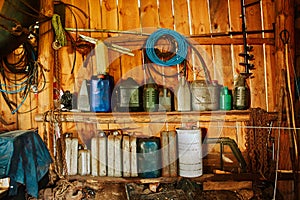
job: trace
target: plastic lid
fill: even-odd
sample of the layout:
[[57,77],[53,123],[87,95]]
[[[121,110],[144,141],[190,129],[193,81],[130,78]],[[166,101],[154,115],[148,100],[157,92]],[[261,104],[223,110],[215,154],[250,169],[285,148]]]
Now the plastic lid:
[[106,135],[104,131],[99,131],[98,134],[99,137],[103,137],[106,136]]
[[113,135],[116,136],[120,135],[119,131],[113,131]]
[[66,139],[67,138],[70,138],[74,135],[72,133],[68,132],[66,133],[65,134]]
[[224,94],[228,94],[228,87],[226,86],[224,86],[223,89]]

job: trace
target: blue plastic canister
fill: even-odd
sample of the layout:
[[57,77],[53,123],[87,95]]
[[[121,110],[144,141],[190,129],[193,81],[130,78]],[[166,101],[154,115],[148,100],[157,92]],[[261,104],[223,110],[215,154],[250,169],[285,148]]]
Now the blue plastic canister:
[[139,177],[144,178],[156,178],[160,176],[161,176],[161,163],[160,144],[160,139],[157,137],[152,137],[148,138],[138,138],[137,153],[138,151],[138,172]]
[[111,97],[114,84],[114,81],[112,76],[108,75],[104,74],[106,75],[92,76],[90,83],[90,101],[91,111],[94,112],[107,112],[111,111]]

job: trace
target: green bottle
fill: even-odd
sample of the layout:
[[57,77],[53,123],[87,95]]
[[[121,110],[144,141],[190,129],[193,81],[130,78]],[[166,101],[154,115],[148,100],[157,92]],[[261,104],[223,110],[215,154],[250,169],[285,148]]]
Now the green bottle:
[[151,77],[150,77],[147,84],[144,85],[143,92],[143,105],[144,111],[149,112],[153,112],[158,111],[159,101],[158,86]]
[[220,110],[231,110],[232,108],[232,98],[230,94],[229,93],[228,88],[229,87],[225,86],[223,87],[222,87],[220,95]]

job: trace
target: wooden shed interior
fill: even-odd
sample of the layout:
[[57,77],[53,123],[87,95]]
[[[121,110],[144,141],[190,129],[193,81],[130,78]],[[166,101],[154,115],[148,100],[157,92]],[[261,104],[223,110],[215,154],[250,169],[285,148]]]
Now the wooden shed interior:
[[[159,197],[174,199],[299,199],[299,132],[298,127],[300,115],[299,87],[300,21],[300,0],[87,0],[83,1],[69,0],[0,0],[0,75],[0,128],[2,133],[17,130],[36,130],[49,151],[53,162],[50,166],[48,187],[39,190],[38,199],[155,199]],[[65,156],[67,151],[66,138],[71,134],[83,148],[92,151],[94,137],[103,131],[107,136],[119,133],[123,143],[130,138],[158,138],[163,158],[164,134],[183,130],[199,130],[203,165],[200,176],[186,178],[180,175],[180,161],[176,160],[176,172],[166,172],[165,166],[158,170],[161,174],[154,178],[124,176],[125,172],[111,175],[87,174],[71,173],[67,167],[71,165]],[[241,75],[246,81],[246,85],[249,90],[249,107],[241,108],[233,107],[229,110],[208,108],[202,109],[178,110],[179,102],[187,97],[178,92],[183,77],[190,86],[192,103],[206,97],[195,97],[195,83],[216,84],[218,88],[227,87],[233,100],[237,83]],[[175,99],[173,109],[160,108],[152,110],[120,112],[120,88],[128,78],[132,78],[140,88],[145,88],[153,80],[159,87],[167,88],[170,93],[157,93],[157,98],[169,95]],[[105,111],[91,111],[92,78],[99,80],[104,77],[112,78],[110,108]],[[188,183],[189,196],[179,192],[171,193],[171,186],[163,186],[176,183],[178,187]],[[168,157],[177,156],[179,150],[168,148]],[[156,63],[150,56],[148,51],[152,50],[162,64]],[[117,155],[107,154],[107,162],[117,159]],[[149,47],[150,37],[163,30],[162,34],[155,37]],[[165,64],[180,53],[179,58],[169,65]],[[88,94],[83,92],[84,86],[88,88]],[[123,152],[122,164],[127,160]],[[155,155],[151,153],[150,158],[155,160]],[[221,104],[218,95],[217,104]],[[211,101],[216,100],[209,95]],[[177,143],[181,142],[177,136]]]

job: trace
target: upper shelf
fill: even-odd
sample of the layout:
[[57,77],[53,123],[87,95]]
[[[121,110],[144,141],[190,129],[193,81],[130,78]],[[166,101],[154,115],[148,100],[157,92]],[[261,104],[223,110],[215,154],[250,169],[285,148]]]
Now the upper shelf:
[[[204,122],[217,121],[236,122],[249,121],[251,112],[248,110],[239,111],[241,110],[233,110],[231,111],[205,111],[201,112],[197,111],[181,112],[173,111],[175,112],[116,112],[104,113],[82,112],[60,112],[61,114],[60,118],[62,122],[70,122],[93,123],[167,123],[169,122],[178,123],[196,122],[200,121]],[[38,122],[43,122],[46,117],[46,121],[50,121],[53,114],[49,112],[45,118],[43,114],[37,114],[34,119]],[[269,116],[270,120],[276,120],[278,114],[274,112],[269,112]],[[54,115],[58,115],[58,112],[55,112]]]

